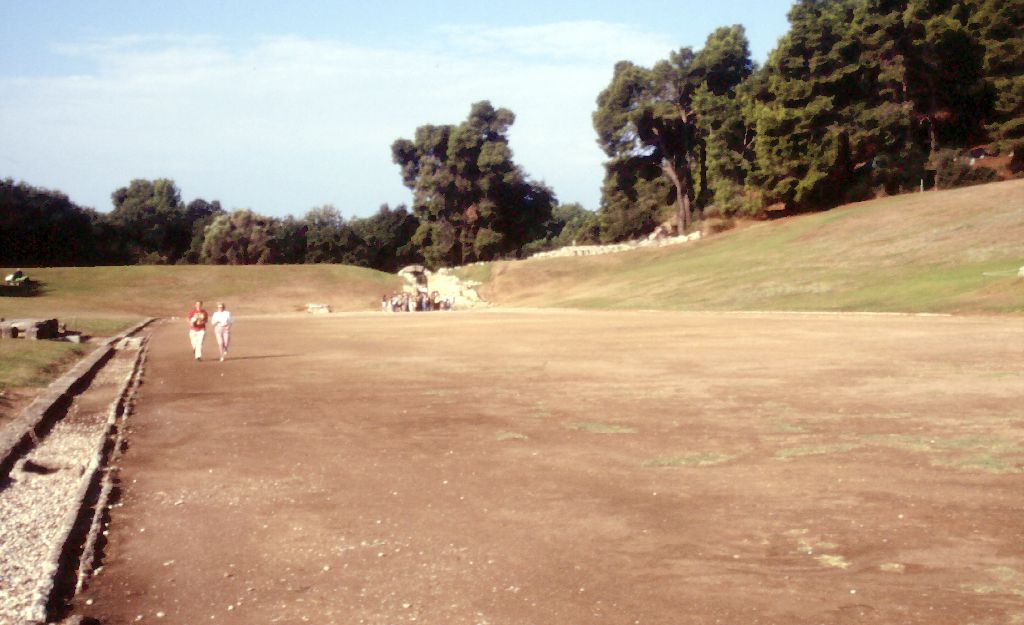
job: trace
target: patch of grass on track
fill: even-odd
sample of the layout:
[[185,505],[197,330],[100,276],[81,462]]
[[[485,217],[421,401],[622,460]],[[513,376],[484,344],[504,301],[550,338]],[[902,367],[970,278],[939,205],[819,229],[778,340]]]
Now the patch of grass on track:
[[963,588],[970,590],[978,594],[1005,594],[1024,598],[1024,574],[1012,568],[1003,566],[989,570],[990,583],[980,584],[964,584]]
[[632,427],[613,424],[590,422],[583,422],[570,424],[571,429],[600,434],[628,434],[637,433],[637,429]]
[[674,456],[655,458],[644,463],[644,466],[653,467],[694,466],[698,467],[718,465],[732,460],[734,456],[712,452],[695,452]]
[[857,444],[847,443],[831,444],[813,445],[785,448],[777,451],[775,455],[776,459],[789,459],[798,457],[848,452],[859,447]]
[[912,452],[931,454],[931,466],[969,470],[976,470],[996,474],[1013,474],[1024,473],[1024,447],[1016,440],[1002,436],[973,434],[968,436],[954,437],[904,436],[896,435],[867,437],[870,441],[897,449],[904,449]]
[[1011,457],[997,455],[990,453],[982,453],[951,459],[936,459],[932,461],[932,465],[971,470],[976,470],[996,474],[1017,474],[1024,473],[1024,454]]
[[496,436],[496,440],[500,441],[519,440],[526,440],[529,438],[527,436],[519,433],[513,432],[499,432]]

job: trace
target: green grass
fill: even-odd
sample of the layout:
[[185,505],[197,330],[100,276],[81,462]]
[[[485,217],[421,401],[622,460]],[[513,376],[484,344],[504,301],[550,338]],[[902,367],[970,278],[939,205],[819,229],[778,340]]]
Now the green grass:
[[27,387],[44,387],[85,354],[95,348],[89,345],[54,341],[36,341],[3,339],[0,343],[0,390]]
[[600,434],[629,434],[636,433],[637,429],[632,427],[601,423],[588,422],[582,423],[575,423],[568,425],[572,429]]
[[[45,387],[67,369],[82,356],[94,349],[93,345],[44,340],[3,339],[0,343],[0,391],[16,389]],[[78,332],[88,337],[106,337],[115,335],[141,321],[139,317],[72,317],[58,317],[68,331]]]
[[776,452],[775,457],[779,459],[788,459],[807,456],[847,452],[857,448],[856,444],[843,443],[841,444],[831,444],[813,445],[794,447],[781,449]]
[[852,564],[841,555],[833,554],[819,554],[814,558],[822,564],[829,567],[843,569],[847,569]]
[[905,436],[895,435],[866,437],[870,441],[891,447],[931,455],[930,462],[933,466],[986,472],[996,474],[1015,474],[1024,473],[1024,448],[1016,439],[993,435],[974,435],[944,438],[937,436]]
[[1000,594],[1011,595],[1024,598],[1024,574],[1012,568],[1003,566],[987,571],[992,582],[984,584],[964,584],[964,588],[979,594]]
[[97,318],[184,315],[197,298],[212,306],[215,301],[224,300],[235,314],[280,313],[303,311],[307,303],[327,303],[335,310],[379,310],[380,295],[398,290],[403,282],[398,276],[361,268],[339,265],[277,265],[273,266],[140,266],[118,267],[42,268],[27,270],[34,279],[41,281],[42,287],[36,297],[0,297],[0,317],[10,318],[35,316]]
[[142,318],[132,317],[119,317],[115,318],[103,317],[65,317],[60,320],[69,331],[76,331],[90,337],[106,337],[113,336],[129,328],[142,320]]
[[500,432],[496,435],[496,440],[500,441],[519,440],[526,440],[529,438],[527,436],[519,433],[513,432],[504,431]]
[[1024,313],[1024,281],[1016,276],[1024,260],[1024,179],[969,188],[893,197],[841,207],[826,212],[754,224],[682,246],[644,249],[602,256],[541,259],[528,262],[499,262],[472,268],[475,276],[485,278],[481,292],[488,300],[501,305],[600,309],[858,311],[954,313],[959,312]]
[[1024,454],[1019,454],[1013,457],[1002,456],[991,453],[980,453],[967,456],[949,459],[932,459],[933,466],[941,466],[969,470],[974,470],[996,474],[1019,474],[1024,473]]
[[734,456],[712,452],[695,452],[675,456],[655,458],[644,463],[644,466],[651,467],[697,466],[697,467],[718,465],[732,460]]

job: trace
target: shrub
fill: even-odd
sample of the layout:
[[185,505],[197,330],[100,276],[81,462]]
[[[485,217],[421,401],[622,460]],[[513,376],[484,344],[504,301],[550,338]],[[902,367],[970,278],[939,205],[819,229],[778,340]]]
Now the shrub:
[[955,150],[946,149],[938,151],[933,157],[932,164],[936,172],[936,186],[941,189],[960,187],[991,182],[999,180],[999,176],[993,169],[982,166],[972,167],[959,157]]

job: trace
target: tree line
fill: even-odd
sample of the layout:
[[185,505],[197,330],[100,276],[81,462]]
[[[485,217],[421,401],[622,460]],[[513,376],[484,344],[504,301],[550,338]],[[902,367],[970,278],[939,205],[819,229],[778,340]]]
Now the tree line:
[[[346,219],[330,204],[308,210],[302,217],[268,217],[247,209],[224,210],[219,202],[197,199],[185,203],[172,179],[136,180],[112,193],[113,208],[108,214],[78,206],[61,192],[38,188],[8,178],[0,182],[0,265],[13,267],[148,264],[272,264],[341,263],[393,272],[406,265],[427,260],[435,265],[462,260],[448,253],[434,252],[430,245],[442,249],[418,218],[403,205],[393,208],[385,204],[370,217]],[[480,246],[480,258],[542,250],[570,243],[567,237],[593,214],[576,204],[551,207],[544,222],[534,229],[540,236],[521,249],[506,244],[498,250],[497,235],[485,235],[487,244]]]
[[392,158],[412,196],[411,207],[384,205],[371,217],[346,219],[331,205],[314,208],[301,217],[267,217],[247,209],[223,210],[219,201],[196,199],[186,204],[173,180],[134,180],[113,192],[109,214],[77,206],[63,194],[7,179],[0,183],[0,263],[7,266],[160,263],[256,264],[261,263],[344,263],[391,271],[416,261],[435,266],[516,257],[577,242],[608,242],[641,236],[666,223],[682,233],[709,216],[764,216],[769,209],[818,210],[879,195],[989,181],[999,177],[993,169],[969,165],[960,157],[964,149],[984,144],[990,154],[1012,155],[1008,170],[1019,173],[1024,163],[1024,2],[999,0],[798,0],[788,13],[790,28],[761,67],[753,62],[743,26],[717,28],[699,50],[683,46],[649,68],[625,60],[614,65],[610,83],[597,97],[592,119],[598,143],[607,157],[600,206],[593,212],[577,204],[560,205],[553,189],[531,179],[514,161],[507,134],[516,116],[485,101],[475,103],[462,123],[420,126],[412,139],[398,138],[391,146]]
[[716,29],[698,51],[685,46],[649,68],[626,62],[617,63],[610,85],[600,93],[592,120],[608,159],[599,215],[601,239],[616,240],[651,231],[657,222],[671,221],[683,229],[711,209],[717,215],[763,215],[768,206],[796,210],[818,210],[874,196],[995,180],[996,170],[970,166],[958,157],[965,148],[984,144],[990,153],[1012,154],[1011,171],[1020,172],[1024,159],[1024,2],[998,0],[798,0],[788,13],[790,28],[760,68],[752,62],[744,29],[738,25]]

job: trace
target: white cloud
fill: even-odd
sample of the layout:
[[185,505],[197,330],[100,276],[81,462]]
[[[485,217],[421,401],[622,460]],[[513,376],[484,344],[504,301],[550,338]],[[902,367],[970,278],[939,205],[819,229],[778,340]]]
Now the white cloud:
[[91,60],[94,70],[80,75],[25,79],[0,78],[0,88],[7,95],[0,104],[0,163],[13,175],[35,185],[59,188],[81,203],[107,210],[109,193],[136,177],[174,177],[186,198],[220,199],[227,207],[246,206],[267,214],[302,213],[314,206],[332,202],[347,215],[371,213],[381,202],[400,203],[409,199],[390,156],[390,144],[398,137],[411,137],[418,125],[461,122],[473,102],[484,99],[513,110],[518,118],[510,133],[515,158],[533,178],[547,181],[563,201],[580,201],[595,209],[602,177],[601,161],[590,119],[597,94],[609,82],[614,62],[625,58],[649,65],[672,47],[660,36],[602,22],[577,22],[522,28],[446,28],[433,43],[407,48],[364,47],[337,41],[292,37],[263,39],[243,45],[209,37],[134,37],[62,46],[61,53]]
[[487,55],[505,55],[512,54],[540,59],[544,62],[594,63],[613,64],[619,60],[628,59],[642,64],[651,63],[666,56],[672,45],[664,35],[645,32],[635,27],[598,21],[578,21],[546,24],[524,27],[508,27],[504,28],[461,26],[445,28],[441,31],[449,37],[449,43],[472,52]]

